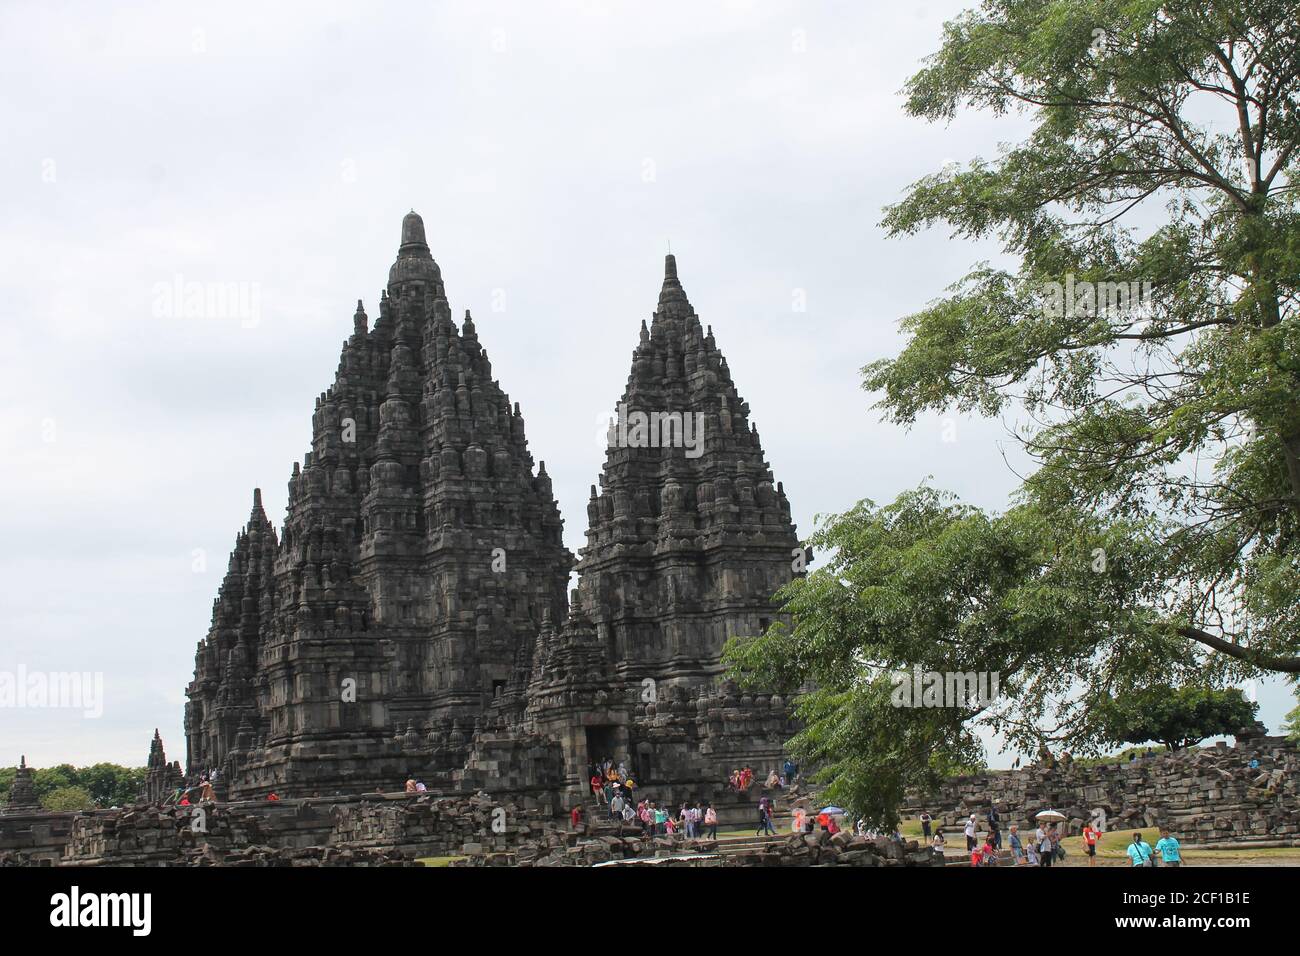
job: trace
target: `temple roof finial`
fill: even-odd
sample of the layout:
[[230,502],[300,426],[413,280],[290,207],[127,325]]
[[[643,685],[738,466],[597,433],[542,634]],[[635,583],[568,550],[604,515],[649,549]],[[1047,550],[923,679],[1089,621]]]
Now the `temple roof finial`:
[[675,256],[669,252],[665,259],[665,276],[659,299],[659,312],[673,312],[681,314],[691,314],[693,311],[678,278],[677,267]]

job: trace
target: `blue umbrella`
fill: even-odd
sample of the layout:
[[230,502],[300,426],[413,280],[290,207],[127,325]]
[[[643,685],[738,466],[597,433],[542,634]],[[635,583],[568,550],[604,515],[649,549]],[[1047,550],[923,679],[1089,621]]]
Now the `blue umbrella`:
[[846,811],[842,808],[835,806],[827,806],[820,811],[820,813],[833,814],[844,814]]

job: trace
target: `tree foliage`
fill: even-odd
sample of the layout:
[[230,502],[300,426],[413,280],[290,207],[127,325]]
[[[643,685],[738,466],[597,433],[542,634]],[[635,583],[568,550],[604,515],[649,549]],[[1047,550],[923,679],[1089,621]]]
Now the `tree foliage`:
[[[982,758],[973,727],[997,731],[1022,752],[1047,744],[1096,754],[1107,743],[1106,704],[1155,684],[1221,685],[1263,672],[1300,674],[1300,308],[1300,221],[1295,174],[1300,135],[1300,34],[1295,0],[990,0],[945,25],[941,48],[906,85],[906,110],[916,117],[944,122],[965,111],[1024,114],[1034,125],[1024,141],[920,179],[886,215],[883,225],[896,237],[945,224],[957,239],[1000,241],[1007,265],[979,263],[942,297],[902,321],[905,349],[862,370],[887,419],[903,425],[946,410],[1008,417],[1036,466],[1004,513],[984,513],[923,487],[882,508],[867,501],[823,523],[810,541],[830,563],[780,592],[794,624],[728,645],[727,661],[740,680],[802,690],[797,707],[806,727],[792,745],[807,758],[819,758],[830,799],[888,823],[902,791]],[[890,707],[887,674],[919,665],[926,671],[1000,671],[1001,697],[986,707],[921,709]]]
[[1173,687],[1168,685],[1156,685],[1127,693],[1106,703],[1102,709],[1107,734],[1115,744],[1138,744],[1154,741],[1163,743],[1172,751],[1192,746],[1209,737],[1232,734],[1254,722],[1259,705],[1245,699],[1241,689],[1231,688],[1223,690],[1196,686]]
[[[1160,613],[1187,640],[1215,652],[1205,660],[1221,677],[1253,669],[1300,673],[1300,549],[1296,537],[1300,508],[1300,220],[1294,176],[1300,135],[1300,33],[1293,1],[993,0],[945,26],[943,47],[907,85],[907,110],[917,116],[943,121],[965,108],[1028,112],[1036,124],[1027,141],[919,181],[884,220],[894,236],[943,222],[962,238],[998,238],[1017,269],[978,266],[941,299],[902,323],[909,340],[901,355],[866,367],[865,387],[880,391],[887,418],[909,425],[922,413],[954,407],[989,415],[1024,414],[1018,433],[1040,465],[1023,489],[1047,512],[1090,510],[1120,521],[1162,516],[1162,557],[1153,574]],[[1125,310],[1082,297],[1063,308],[1049,308],[1054,288],[1085,283],[1150,283],[1150,295]]]
[[42,805],[46,810],[59,811],[93,809],[96,805],[89,791],[82,787],[74,786],[63,786],[50,791],[41,800]]
[[[131,768],[109,763],[101,763],[81,768],[68,764],[33,770],[33,785],[37,796],[45,806],[47,797],[56,791],[72,789],[89,794],[90,805],[100,807],[124,806],[132,804],[143,785],[146,772],[145,768]],[[6,802],[17,772],[17,767],[0,768],[0,805]]]

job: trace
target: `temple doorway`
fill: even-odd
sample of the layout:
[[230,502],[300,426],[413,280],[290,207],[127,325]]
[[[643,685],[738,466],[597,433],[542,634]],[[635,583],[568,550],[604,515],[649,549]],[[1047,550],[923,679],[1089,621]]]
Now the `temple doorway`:
[[598,725],[585,727],[588,760],[588,764],[596,764],[608,758],[616,764],[626,759],[626,755],[620,753],[619,730],[618,725]]

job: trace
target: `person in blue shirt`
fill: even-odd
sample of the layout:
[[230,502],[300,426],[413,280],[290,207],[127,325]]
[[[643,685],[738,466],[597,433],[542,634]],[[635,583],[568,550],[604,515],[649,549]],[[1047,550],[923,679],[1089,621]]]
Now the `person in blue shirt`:
[[1162,827],[1160,831],[1161,837],[1155,845],[1155,850],[1160,854],[1162,861],[1165,866],[1177,867],[1181,865],[1180,846],[1179,841],[1171,835],[1167,827]]
[[1126,851],[1134,867],[1149,866],[1153,853],[1151,845],[1144,842],[1141,833],[1134,833],[1132,842],[1128,847]]

